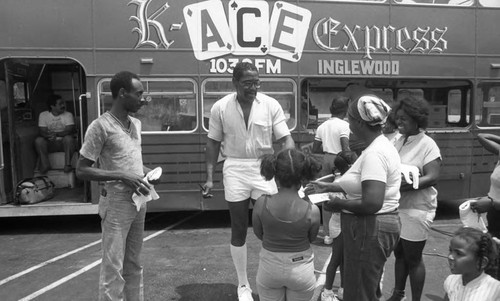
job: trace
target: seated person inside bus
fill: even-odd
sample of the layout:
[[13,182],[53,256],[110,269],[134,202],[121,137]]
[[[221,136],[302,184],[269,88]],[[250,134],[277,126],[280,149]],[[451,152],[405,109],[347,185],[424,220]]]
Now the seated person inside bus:
[[71,157],[75,151],[76,143],[74,136],[75,130],[75,124],[73,115],[66,111],[65,101],[58,95],[50,95],[47,100],[47,105],[49,110],[40,113],[38,123],[40,134],[35,141],[35,148],[40,159],[39,164],[39,170],[41,174],[46,174],[51,167],[48,155],[49,153],[65,151],[65,161],[64,172],[69,172],[72,170],[71,161]]

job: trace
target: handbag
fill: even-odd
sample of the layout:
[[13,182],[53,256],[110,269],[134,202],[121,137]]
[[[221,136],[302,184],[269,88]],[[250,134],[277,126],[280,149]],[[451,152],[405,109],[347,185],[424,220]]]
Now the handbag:
[[33,204],[48,200],[54,196],[55,184],[46,176],[37,176],[39,177],[30,178],[20,181],[16,187],[15,200],[16,204]]

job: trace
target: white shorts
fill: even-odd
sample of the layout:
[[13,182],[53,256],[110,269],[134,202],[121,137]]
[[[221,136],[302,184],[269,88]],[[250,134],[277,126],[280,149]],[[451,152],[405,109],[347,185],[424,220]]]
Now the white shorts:
[[428,211],[416,209],[399,209],[399,214],[401,222],[401,233],[400,237],[406,240],[411,241],[423,241],[428,239],[428,233],[435,216],[435,211]]
[[260,169],[261,161],[258,159],[243,159],[227,158],[224,163],[223,170],[223,182],[226,202],[239,202],[251,198],[255,200],[264,194],[274,195],[278,192],[275,180],[266,181],[260,173]]

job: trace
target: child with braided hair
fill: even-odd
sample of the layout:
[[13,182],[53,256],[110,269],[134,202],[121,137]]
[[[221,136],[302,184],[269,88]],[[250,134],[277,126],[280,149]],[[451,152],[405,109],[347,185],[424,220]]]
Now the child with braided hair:
[[498,253],[496,244],[488,233],[484,233],[477,229],[464,227],[456,231],[450,243],[448,259],[451,271],[453,275],[448,276],[444,283],[444,288],[446,292],[445,300],[454,301],[472,301],[476,300],[489,301],[500,300],[500,282],[483,272],[497,259]]
[[255,202],[252,219],[254,233],[262,242],[259,265],[256,280],[260,301],[284,300],[291,301],[309,301],[313,296],[316,283],[314,272],[313,252],[309,242],[315,241],[320,225],[320,215],[319,208],[310,202],[300,198],[298,192],[304,182],[314,179],[321,166],[319,161],[295,149],[286,149],[274,155],[263,155],[261,163],[261,174],[267,181],[275,178],[279,185],[278,193],[273,195],[263,195]]

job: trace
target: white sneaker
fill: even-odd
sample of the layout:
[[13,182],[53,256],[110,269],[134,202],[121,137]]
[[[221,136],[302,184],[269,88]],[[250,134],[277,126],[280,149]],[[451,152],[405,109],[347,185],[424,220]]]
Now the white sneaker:
[[337,292],[337,297],[339,300],[343,300],[343,297],[344,289],[341,287],[340,286]]
[[333,243],[333,238],[332,238],[329,236],[325,236],[324,239],[324,244],[329,245]]
[[333,292],[329,292],[323,291],[321,294],[321,301],[338,301],[338,300]]
[[238,300],[241,301],[254,301],[252,295],[252,290],[248,287],[244,285],[240,286],[239,286],[237,291],[238,295]]

